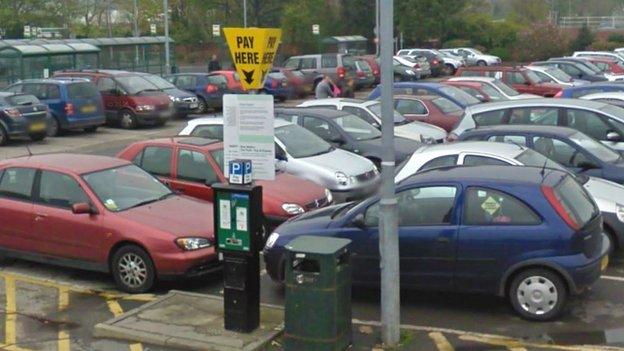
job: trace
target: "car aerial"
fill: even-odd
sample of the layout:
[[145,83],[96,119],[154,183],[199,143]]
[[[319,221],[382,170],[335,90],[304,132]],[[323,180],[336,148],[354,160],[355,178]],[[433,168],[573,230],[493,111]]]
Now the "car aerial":
[[467,66],[487,66],[500,65],[503,61],[497,56],[485,54],[474,48],[470,48],[464,47],[462,48],[453,48],[441,49],[440,51],[444,52],[448,52],[456,56],[463,57]]
[[624,84],[618,83],[593,83],[580,86],[572,87],[566,87],[559,93],[554,97],[561,98],[579,98],[585,95],[597,93],[614,92],[624,92]]
[[499,66],[495,67],[465,67],[461,68],[457,71],[456,76],[461,77],[470,77],[479,76],[492,77],[500,80],[509,85],[519,92],[524,93],[537,95],[545,97],[553,97],[564,87],[558,84],[543,82],[534,72],[523,67]]
[[362,59],[354,58],[356,69],[356,81],[355,85],[357,90],[364,88],[372,87],[375,82],[375,76],[373,75],[373,71],[371,67],[366,60]]
[[[463,91],[458,88],[439,83],[429,82],[395,82],[393,85],[393,93],[396,95],[435,95],[447,98],[458,105],[463,108],[480,103],[478,99]],[[378,85],[369,95],[367,99],[370,100],[374,100],[380,98],[381,94],[381,85]]]
[[[244,93],[240,82],[236,83],[234,75],[219,71],[208,73],[181,73],[165,76],[164,78],[179,88],[187,91],[196,95],[198,102],[197,113],[206,113],[211,109],[222,109],[222,100],[223,94],[229,93],[234,94],[239,94]],[[232,82],[229,81],[231,78]]]
[[[524,126],[501,126],[475,130],[474,133],[468,132],[461,136],[462,143],[453,143],[441,145],[424,146],[415,152],[408,160],[401,164],[396,172],[395,182],[400,182],[418,172],[434,168],[458,165],[469,166],[500,165],[539,167],[568,171],[562,165],[553,161],[556,157],[549,159],[541,153],[530,149],[535,144],[526,141],[537,138],[514,133],[517,132],[530,134],[530,130],[539,131],[538,127]],[[598,206],[603,216],[604,228],[608,235],[609,247],[613,249],[624,248],[624,206],[619,204],[620,199],[624,198],[624,186],[604,179],[599,175],[595,177],[580,173],[574,177],[590,194]],[[580,133],[570,129],[551,126],[574,133]],[[535,146],[541,144],[543,140],[537,139]]]
[[465,109],[463,117],[455,128],[449,134],[449,140],[456,140],[458,136],[467,130],[487,126],[512,124],[550,126],[561,126],[573,128],[584,133],[610,147],[617,150],[624,150],[624,109],[606,103],[576,99],[528,99],[524,100],[491,103],[474,106]]
[[0,249],[5,256],[82,269],[110,273],[121,291],[139,293],[149,291],[156,281],[180,277],[197,277],[220,269],[214,243],[212,215],[196,215],[200,213],[212,214],[212,205],[208,202],[176,195],[153,176],[127,161],[111,157],[71,154],[46,154],[0,161],[0,213],[5,220],[0,231]]
[[314,88],[321,81],[324,75],[328,75],[341,91],[341,96],[347,97],[351,97],[354,92],[356,80],[356,67],[353,55],[337,53],[326,53],[324,54],[314,54],[294,56],[290,57],[284,62],[282,66],[295,71],[299,69],[306,77],[314,82]]
[[[382,120],[381,115],[381,103],[377,100],[371,100],[367,101],[354,99],[337,98],[323,99],[308,100],[297,106],[300,107],[326,108],[334,110],[344,111],[358,116],[376,128],[381,129]],[[394,135],[405,138],[414,140],[425,143],[443,142],[446,138],[447,134],[443,129],[426,123],[418,122],[412,122],[408,120],[400,113],[394,110]]]
[[532,94],[520,93],[512,87],[500,80],[492,77],[452,77],[443,82],[446,84],[457,86],[461,88],[461,83],[476,83],[480,86],[476,89],[483,94],[486,94],[490,99],[490,101],[513,100],[518,100],[532,98],[539,98],[539,95]]
[[579,99],[595,101],[611,104],[620,107],[624,107],[624,92],[600,92],[596,93],[592,93],[585,95],[580,96]]
[[409,58],[414,59],[418,57],[425,57],[430,66],[432,76],[436,77],[448,72],[444,71],[448,69],[441,54],[429,49],[402,49],[397,52],[397,56],[401,57],[405,57]]
[[590,82],[578,79],[574,79],[564,71],[560,69],[555,66],[538,66],[530,65],[525,67],[535,73],[540,77],[541,81],[559,84],[563,86],[577,86],[587,84]]
[[[275,128],[276,156],[276,169],[313,182],[329,189],[335,201],[339,202],[361,198],[375,192],[380,180],[378,170],[372,162],[361,156],[334,147],[306,129],[299,126],[277,118],[274,123]],[[221,139],[223,138],[223,118],[217,117],[210,118],[199,118],[189,121],[186,127],[178,134]]]
[[[361,118],[349,112],[309,107],[311,108],[275,108],[275,117],[299,125],[313,133],[335,147],[363,156],[373,162],[377,168],[381,170],[381,162],[384,151],[381,138],[381,132],[376,128]],[[422,142],[395,136],[394,141],[395,146],[394,151],[396,162],[401,162],[420,146]]]
[[[434,125],[441,128],[445,131],[451,130],[460,119],[463,112],[462,108],[447,98],[433,95],[394,95],[394,108],[407,119],[413,121],[418,121]],[[441,143],[438,139],[436,143]]]
[[99,126],[105,124],[106,120],[102,98],[95,86],[88,79],[33,79],[23,80],[4,89],[14,93],[21,93],[33,95],[48,107],[49,117],[47,127],[47,136],[55,136],[64,131],[69,130],[82,129],[87,132],[95,132]]
[[624,58],[621,54],[617,52],[601,51],[575,51],[572,56],[575,57],[583,58],[590,57],[588,58],[595,57],[605,57],[613,59],[622,64],[624,64]]
[[[223,173],[223,144],[218,140],[195,137],[177,137],[175,138],[155,139],[133,143],[120,152],[117,157],[130,161],[158,178],[173,190],[182,194],[204,200],[214,202],[212,184],[217,183],[226,183],[227,180]],[[333,201],[331,193],[326,189],[310,181],[298,178],[284,172],[277,172],[273,181],[259,180],[254,183],[263,187],[263,212],[266,228],[265,232],[268,236],[269,230],[291,217],[311,210],[326,206]],[[297,188],[296,192],[290,191]]]
[[28,94],[18,94],[11,92],[0,92],[0,146],[6,145],[11,139],[27,137],[34,141],[40,141],[45,139],[48,120],[47,113],[47,106],[39,101],[35,96]]
[[272,69],[266,75],[261,93],[273,95],[275,99],[282,102],[286,100],[295,96],[295,88],[289,82],[287,77],[281,70],[277,69]]
[[[393,66],[405,66],[409,68],[415,72],[418,77],[413,80],[419,79],[423,79],[428,77],[432,75],[432,68],[426,57],[418,55],[413,57],[409,56],[393,56]],[[395,82],[397,79],[397,72],[395,68]],[[405,72],[410,75],[409,71]]]
[[[435,169],[422,172],[402,182],[396,187],[401,284],[402,288],[488,293],[508,298],[517,314],[529,320],[548,320],[559,317],[569,297],[585,291],[598,279],[608,263],[608,241],[602,233],[600,211],[587,193],[568,172],[531,167],[478,166]],[[299,216],[278,227],[270,236],[263,251],[268,274],[274,281],[283,282],[286,245],[300,235],[351,239],[353,283],[359,285],[380,285],[379,231],[379,196],[362,201],[334,206]]]
[[590,82],[604,82],[608,80],[603,74],[597,74],[588,68],[584,65],[578,62],[562,60],[549,60],[547,61],[540,61],[532,62],[529,66],[538,66],[555,67],[560,69],[570,76],[574,79],[578,79]]
[[102,95],[107,122],[111,124],[119,124],[122,128],[131,129],[141,125],[163,125],[174,115],[173,103],[167,94],[157,89],[153,84],[146,80],[137,73],[133,72],[113,70],[63,70],[54,73],[53,78],[69,77],[86,78],[93,82]]
[[198,98],[193,94],[185,90],[180,89],[170,82],[159,76],[147,73],[141,73],[140,75],[155,86],[159,90],[167,94],[174,105],[175,113],[175,118],[184,118],[191,113],[195,113],[199,107],[198,102]]
[[375,78],[374,84],[379,84],[380,82],[380,76],[381,78],[379,64],[375,55],[363,55],[361,56],[356,56],[356,59],[360,59],[364,60],[368,63],[372,70],[373,75]]

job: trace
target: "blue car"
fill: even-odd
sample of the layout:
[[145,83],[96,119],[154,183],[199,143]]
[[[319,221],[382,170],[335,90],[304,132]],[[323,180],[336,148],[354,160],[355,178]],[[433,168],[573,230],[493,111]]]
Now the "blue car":
[[198,100],[198,104],[197,113],[203,114],[208,112],[211,108],[218,110],[222,108],[222,102],[223,94],[242,94],[246,92],[240,87],[240,83],[231,81],[237,74],[225,71],[217,71],[209,73],[180,73],[172,75],[164,76],[165,79],[176,86],[177,88],[185,90],[196,95]]
[[[444,97],[454,102],[462,108],[481,103],[481,101],[460,89],[439,83],[411,82],[395,82],[393,86],[395,96],[396,95],[434,95]],[[368,100],[372,100],[380,98],[381,94],[381,85],[379,85],[368,95]]]
[[[464,292],[478,292],[506,296],[519,316],[532,320],[550,320],[562,314],[568,296],[583,292],[598,279],[608,263],[608,242],[601,230],[602,218],[596,205],[589,195],[570,174],[564,171],[530,167],[481,166],[471,167],[440,168],[416,174],[397,185],[401,287]],[[300,235],[340,237],[352,240],[353,284],[378,285],[380,281],[379,234],[379,197],[374,197],[358,203],[346,203],[303,214],[280,225],[268,238],[264,251],[267,271],[272,279],[279,282],[283,281],[285,245]]]
[[290,85],[289,85],[287,77],[278,69],[275,69],[268,73],[265,79],[264,84],[262,91],[267,94],[273,95],[276,100],[280,101],[284,101],[291,98],[295,96],[295,87]]
[[30,79],[21,81],[10,86],[6,90],[11,92],[35,95],[41,102],[47,105],[50,115],[48,121],[47,136],[56,136],[65,131],[69,130],[82,129],[87,132],[95,132],[98,127],[106,123],[103,101],[100,93],[92,82],[83,78],[56,78],[52,79]]
[[561,90],[561,92],[554,96],[557,98],[578,98],[585,95],[597,93],[608,92],[624,92],[624,84],[618,83],[594,83],[590,84],[571,87],[567,87]]

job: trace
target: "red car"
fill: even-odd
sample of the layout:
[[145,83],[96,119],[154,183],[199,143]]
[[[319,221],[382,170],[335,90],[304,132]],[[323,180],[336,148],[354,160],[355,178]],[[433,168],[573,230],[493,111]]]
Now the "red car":
[[395,110],[402,114],[407,120],[414,121],[420,121],[441,127],[449,133],[459,121],[463,113],[463,109],[458,105],[445,97],[430,95],[395,95],[394,100]]
[[[204,200],[213,201],[213,191],[209,184],[227,181],[223,174],[223,144],[219,141],[204,138],[190,137],[177,137],[175,138],[157,139],[138,142],[130,145],[119,153],[118,157],[131,161],[157,177],[175,191]],[[331,193],[324,188],[311,182],[281,172],[276,174],[275,181],[257,181],[263,188],[263,210],[267,225],[264,232],[268,234],[271,229],[289,218],[304,212],[329,205],[332,201]]]
[[483,76],[496,78],[510,85],[520,93],[526,93],[538,95],[545,97],[552,97],[562,90],[563,86],[553,83],[542,82],[540,78],[534,72],[523,67],[499,66],[475,66],[471,67],[460,67],[457,71],[455,75],[464,77],[475,76]]
[[227,87],[229,91],[234,92],[244,92],[244,90],[241,83],[239,74],[235,71],[225,70],[215,71],[210,72],[210,75],[220,75],[226,78],[227,82]]
[[620,66],[616,60],[608,57],[590,56],[592,57],[578,57],[592,63],[598,67],[602,72],[607,73],[618,75],[624,74],[624,67]]
[[492,92],[493,88],[490,87],[486,84],[481,82],[471,81],[443,81],[443,83],[447,85],[454,86],[462,90],[483,102],[489,102],[497,100],[495,95],[494,100],[490,94],[496,94],[496,91]]
[[82,269],[111,273],[119,289],[132,293],[141,293],[149,290],[156,280],[182,276],[191,277],[206,274],[220,269],[214,246],[212,204],[203,201],[176,195],[153,176],[127,161],[111,157],[67,154],[47,154],[0,161],[0,217],[4,220],[0,229],[0,251],[6,256]]
[[358,56],[355,58],[364,60],[368,63],[372,70],[373,74],[375,78],[375,84],[379,84],[380,82],[380,68],[375,55],[364,55],[362,56]]
[[124,128],[130,129],[142,125],[163,125],[174,116],[175,111],[173,103],[167,94],[161,91],[157,90],[155,86],[134,72],[111,70],[66,70],[54,72],[53,77],[75,77],[86,78],[93,82],[102,95],[107,121],[112,124],[119,124]]

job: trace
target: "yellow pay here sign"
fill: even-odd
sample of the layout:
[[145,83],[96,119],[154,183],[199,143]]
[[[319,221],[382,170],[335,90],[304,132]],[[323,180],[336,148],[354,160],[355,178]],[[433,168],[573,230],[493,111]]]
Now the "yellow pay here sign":
[[281,39],[281,29],[273,28],[224,28],[223,30],[229,47],[233,63],[241,79],[242,86],[245,90],[252,89],[261,89],[263,86],[264,78],[271,69],[276,52]]

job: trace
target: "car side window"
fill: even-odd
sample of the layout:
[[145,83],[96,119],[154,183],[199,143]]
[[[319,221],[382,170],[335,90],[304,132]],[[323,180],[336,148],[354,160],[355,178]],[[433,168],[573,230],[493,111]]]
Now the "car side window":
[[497,110],[476,114],[472,117],[477,127],[499,125],[503,123],[503,119],[507,110]]
[[419,171],[423,171],[436,168],[452,166],[456,165],[458,157],[457,155],[449,155],[445,156],[442,156],[434,159],[424,164],[419,170]]
[[518,145],[526,146],[526,137],[522,136],[514,135],[495,135],[487,138],[487,141],[494,142],[500,142],[513,144]]
[[301,69],[316,69],[317,67],[317,65],[316,58],[311,57],[313,58],[305,58],[301,59]]
[[183,149],[181,149],[178,154],[177,171],[177,179],[186,180],[192,182],[197,182],[211,184],[219,180],[214,170],[207,160],[204,154],[194,151]]
[[509,120],[508,124],[513,124],[520,125],[524,124],[539,125],[558,125],[558,118],[559,108],[528,107],[526,108],[516,108],[512,110]]
[[483,96],[477,89],[470,87],[463,86],[459,86],[458,88],[469,94],[474,97]]
[[36,170],[28,168],[11,168],[5,170],[0,181],[0,196],[3,197],[22,200],[31,200],[33,186]]
[[101,92],[110,93],[115,90],[116,86],[115,82],[111,78],[105,77],[101,77],[103,78],[98,79],[97,84],[96,83],[97,89]]
[[290,69],[299,69],[299,64],[300,60],[296,58],[290,58],[285,62],[284,67]]
[[505,166],[509,166],[510,164],[504,161],[499,160],[494,158],[474,155],[468,155],[464,157],[463,166],[480,166],[484,165]]
[[47,84],[47,91],[46,96],[47,94],[47,99],[60,99],[61,95],[60,96],[60,91],[59,86],[52,84]]
[[361,108],[350,106],[345,106],[341,109],[344,111],[355,115],[358,116],[370,124],[371,124],[377,127],[379,124],[368,112]]
[[513,196],[493,189],[472,187],[467,189],[464,204],[463,225],[535,225],[542,223],[540,217],[527,205],[520,200]]
[[171,177],[171,170],[172,148],[168,147],[149,146],[144,149],[140,167],[153,175],[158,176]]
[[579,167],[581,163],[587,162],[588,160],[583,153],[579,152],[576,148],[561,140],[547,137],[534,137],[533,142],[535,151],[536,151],[566,167]]
[[39,193],[37,197],[37,202],[47,205],[69,209],[71,209],[72,205],[79,203],[91,203],[85,192],[75,179],[67,175],[55,172],[46,171],[42,171],[39,184]]
[[220,149],[216,150],[210,151],[210,154],[219,167],[222,172],[223,172],[224,168],[224,153],[223,149]]
[[23,89],[22,87],[22,92],[25,93],[33,95],[39,99],[44,100],[48,98],[47,96],[47,92],[46,85],[38,84],[24,84]]
[[223,125],[200,125],[196,126],[190,134],[193,136],[197,136],[199,137],[219,140],[223,140]]
[[16,84],[4,90],[15,93],[20,93],[22,90],[23,85],[21,84]]
[[330,125],[329,122],[319,118],[306,116],[303,121],[303,127],[305,128],[327,141],[332,141],[340,138],[340,133],[336,130],[334,126]]
[[294,124],[298,124],[299,118],[299,116],[295,114],[277,113],[276,116],[277,118],[282,119]]
[[400,99],[396,101],[395,109],[400,113],[403,114],[428,115],[428,111],[424,104],[421,101],[409,99]]
[[509,82],[512,84],[525,84],[527,81],[524,76],[521,72],[506,72],[507,80]]
[[332,68],[337,67],[338,64],[336,55],[322,55],[321,58],[321,68]]
[[551,77],[546,74],[542,72],[537,71],[533,71],[541,80],[542,82],[555,83],[555,82]]
[[613,129],[598,114],[591,111],[572,109],[566,109],[566,125],[572,128],[580,131],[598,140],[606,140],[607,133]]

